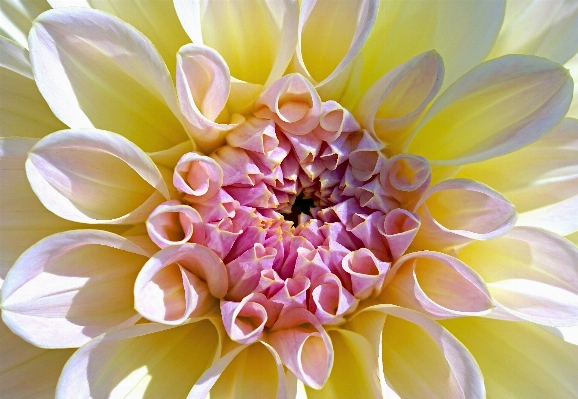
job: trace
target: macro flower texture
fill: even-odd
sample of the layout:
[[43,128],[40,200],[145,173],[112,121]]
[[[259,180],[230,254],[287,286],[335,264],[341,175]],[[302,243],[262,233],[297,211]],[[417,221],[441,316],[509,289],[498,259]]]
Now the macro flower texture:
[[578,96],[573,81],[578,75],[578,1],[574,0],[402,0],[238,0],[3,0],[0,16],[0,275],[1,279],[0,388],[1,398],[280,398],[446,398],[578,398]]

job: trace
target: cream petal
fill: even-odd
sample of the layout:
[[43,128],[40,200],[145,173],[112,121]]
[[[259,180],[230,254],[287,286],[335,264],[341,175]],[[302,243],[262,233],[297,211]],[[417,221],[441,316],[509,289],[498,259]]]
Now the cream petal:
[[95,337],[115,327],[135,323],[139,318],[133,307],[131,290],[138,272],[148,257],[143,250],[126,239],[115,234],[98,230],[76,230],[50,236],[33,246],[20,257],[8,274],[2,290],[2,319],[13,331],[35,345],[48,348],[61,348],[78,347]]
[[485,242],[474,242],[458,253],[459,258],[480,274],[486,283],[494,300],[510,313],[518,318],[541,324],[553,326],[569,326],[578,325],[578,248],[555,234],[543,230],[529,227],[516,227],[503,237]]
[[60,373],[65,363],[74,351],[70,349],[56,350],[47,350],[36,347],[28,343],[10,331],[4,324],[0,321],[0,395],[5,399],[19,399],[31,397],[41,399],[48,399],[53,398]]
[[152,256],[139,272],[134,285],[134,307],[143,316],[152,321],[168,324],[181,324],[191,316],[199,316],[205,313],[216,304],[215,298],[223,298],[227,291],[227,278],[226,269],[222,261],[213,251],[200,244],[185,244],[168,246]]
[[382,335],[382,352],[383,366],[386,380],[400,397],[415,398],[446,398],[479,399],[485,398],[484,380],[477,363],[465,347],[445,329],[436,322],[417,312],[392,305],[376,305],[363,310],[363,312],[380,312],[387,315]]
[[331,374],[321,390],[314,390],[307,387],[307,398],[313,399],[366,398],[383,398],[377,372],[378,368],[378,357],[375,349],[362,335],[343,329],[328,331],[335,351],[335,359]]
[[219,355],[220,349],[218,329],[209,320],[201,320],[185,325],[176,327],[153,323],[141,324],[117,330],[103,335],[93,340],[77,351],[65,366],[58,384],[56,397],[60,399],[86,397],[108,397],[115,398],[138,397],[171,398],[184,397],[197,380]]
[[66,128],[52,113],[38,89],[33,79],[28,51],[19,45],[0,36],[0,80],[2,84],[0,88],[0,131],[2,136],[36,137],[40,138],[54,131]]
[[360,81],[351,80],[346,99],[360,97],[369,87],[386,73],[417,55],[433,48],[443,57],[446,71],[444,84],[446,87],[486,57],[490,50],[501,26],[505,4],[503,0],[488,1],[478,0],[465,2],[458,0],[436,2],[425,2],[417,0],[399,2],[381,0],[377,18],[372,33],[361,51],[363,58]]
[[489,57],[493,58],[508,54],[526,54],[540,56],[562,64],[569,60],[578,50],[578,3],[571,0],[525,1],[507,1],[504,22]]
[[566,118],[552,131],[532,144],[512,153],[478,163],[467,165],[458,172],[457,177],[473,179],[484,183],[495,189],[512,201],[520,215],[516,225],[521,225],[541,227],[561,235],[565,235],[578,230],[578,120]]
[[187,136],[179,120],[181,116],[171,78],[166,66],[157,51],[147,38],[129,25],[106,13],[84,8],[55,9],[45,13],[35,21],[30,34],[31,58],[36,83],[56,116],[70,128],[99,128],[117,132],[127,137],[146,151],[155,151],[167,149],[186,140]]
[[384,142],[388,143],[389,152],[398,153],[404,140],[411,131],[409,130],[423,113],[431,101],[438,93],[442,85],[444,72],[443,62],[439,54],[433,50],[418,55],[387,73],[371,86],[363,96],[357,105],[354,113],[364,128],[373,132]]
[[269,336],[269,341],[272,347],[277,351],[285,366],[290,370],[305,384],[315,389],[320,389],[325,383],[330,375],[333,364],[334,352],[330,338],[324,328],[313,315],[304,309],[297,308],[286,313],[278,319]]
[[89,7],[104,11],[115,16],[136,28],[148,38],[159,52],[173,77],[175,72],[175,55],[180,47],[191,41],[181,26],[174,7],[171,1],[143,0],[48,0],[53,8],[76,6],[83,7]]
[[336,2],[325,0],[308,0],[301,3],[300,12],[297,49],[294,58],[293,68],[311,80],[317,82],[316,87],[323,98],[338,98],[347,81],[349,66],[366,41],[377,17],[378,0],[365,0],[357,2]]
[[568,399],[576,397],[576,371],[578,367],[578,347],[550,334],[539,327],[527,322],[514,322],[473,317],[469,318],[446,320],[441,323],[464,344],[478,362],[483,374],[488,397],[538,399],[547,398]]
[[256,398],[269,398],[286,399],[286,384],[283,364],[275,349],[263,341],[250,345],[241,345],[232,350],[211,365],[199,379],[188,395],[186,399],[205,399],[209,393],[211,397],[220,398],[245,398],[249,399]]
[[[32,26],[32,21],[43,12],[50,9],[48,2],[44,0],[3,0],[0,10],[0,35],[10,39],[22,46],[28,48],[28,34]],[[6,82],[2,79],[3,84]]]
[[0,180],[3,186],[0,190],[0,202],[2,211],[0,211],[0,284],[3,280],[9,269],[20,255],[25,250],[42,238],[54,233],[80,227],[81,225],[61,219],[46,209],[38,199],[28,184],[24,167],[28,151],[37,141],[36,139],[14,138],[0,138]]
[[[231,75],[244,82],[268,85],[282,76],[292,56],[297,43],[298,3],[293,0],[284,0],[272,2],[254,1],[248,3],[199,1],[193,2],[182,0],[174,0],[174,4],[181,23],[193,43],[211,47],[221,54],[231,70]],[[221,28],[227,25],[227,29]]]
[[486,240],[498,237],[504,234],[513,227],[517,217],[515,207],[503,196],[489,187],[472,180],[462,179],[447,180],[432,187],[424,194],[415,206],[414,212],[420,216],[421,225],[412,243],[412,247],[424,249],[434,249],[445,250],[449,248],[462,246],[473,240]]
[[437,98],[404,147],[408,152],[425,157],[432,163],[442,165],[461,165],[477,162],[514,151],[535,141],[557,125],[567,112],[572,96],[572,80],[567,71],[560,65],[539,57],[519,55],[509,55],[485,62],[474,68]]
[[494,307],[488,289],[479,275],[465,264],[457,259],[448,255],[431,251],[420,251],[405,255],[396,262],[388,274],[388,281],[380,297],[381,302],[394,304],[419,311],[428,315],[433,318],[448,318],[469,315],[485,315]]
[[147,155],[137,146],[120,135],[95,129],[61,130],[42,139],[30,150],[26,164],[26,172],[32,188],[46,208],[63,218],[73,221],[92,224],[100,223],[121,224],[144,222],[153,209],[165,199],[169,198],[168,188],[159,169]]
[[570,74],[575,82],[574,87],[573,99],[569,110],[567,114],[568,117],[578,118],[578,84],[575,83],[578,82],[578,53],[573,57],[564,65],[570,72]]

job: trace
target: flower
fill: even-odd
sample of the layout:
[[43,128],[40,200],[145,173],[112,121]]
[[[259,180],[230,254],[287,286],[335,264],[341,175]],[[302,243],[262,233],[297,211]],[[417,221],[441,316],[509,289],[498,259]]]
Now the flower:
[[571,73],[576,73],[578,2],[431,1],[284,1],[262,2],[89,0],[85,2],[51,0],[52,11],[36,3],[10,1],[3,7],[2,34],[15,40],[0,38],[3,112],[0,150],[1,196],[2,307],[0,388],[3,397],[206,397],[401,397],[405,398],[576,397],[578,305],[577,121]]

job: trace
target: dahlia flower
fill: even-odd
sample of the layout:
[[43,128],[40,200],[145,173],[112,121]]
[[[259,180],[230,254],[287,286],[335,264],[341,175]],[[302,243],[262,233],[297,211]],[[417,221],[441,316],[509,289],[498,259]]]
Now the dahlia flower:
[[3,0],[0,24],[0,92],[1,254],[0,397],[5,398],[297,398],[578,398],[578,103],[572,77],[578,70],[578,0],[503,1],[277,0],[265,1],[142,0]]

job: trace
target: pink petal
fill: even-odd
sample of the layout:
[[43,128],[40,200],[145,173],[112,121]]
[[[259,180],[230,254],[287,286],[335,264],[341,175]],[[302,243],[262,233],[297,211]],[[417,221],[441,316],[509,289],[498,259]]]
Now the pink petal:
[[311,291],[311,297],[312,301],[309,306],[311,312],[316,316],[320,323],[327,325],[342,324],[345,320],[344,315],[355,310],[359,301],[350,293],[345,289],[337,276],[331,273],[327,273],[316,279]]
[[214,196],[223,184],[223,171],[216,161],[209,157],[190,152],[182,156],[176,165],[173,176],[173,185],[181,192],[186,193],[186,202],[202,202]]
[[275,321],[277,316],[277,312],[274,306],[263,294],[257,293],[252,293],[241,300],[241,302],[225,301],[221,301],[221,314],[224,326],[229,337],[234,341],[244,344],[249,344],[258,340],[262,334],[265,326],[271,327]]
[[230,131],[226,137],[227,142],[230,146],[244,149],[250,151],[265,154],[275,149],[279,144],[274,123],[270,120],[254,118],[249,118],[238,127]]
[[227,293],[226,299],[232,301],[239,302],[245,297],[256,290],[262,278],[262,272],[268,270],[273,272],[272,267],[276,252],[274,248],[269,247],[265,248],[261,243],[255,243],[253,247],[244,252],[243,254],[226,264],[229,281],[229,289]]
[[360,127],[352,114],[335,101],[330,100],[323,103],[322,106],[322,111],[319,126],[314,129],[313,133],[318,138],[326,142],[331,142],[335,140],[344,132],[352,132],[360,130]]
[[151,214],[147,220],[146,225],[149,237],[161,248],[171,245],[176,245],[185,243],[190,241],[196,243],[203,243],[205,238],[203,223],[199,214],[195,209],[186,205],[182,205],[178,200],[172,200],[159,205]]
[[378,295],[381,291],[385,279],[385,275],[390,267],[390,263],[381,261],[369,250],[365,248],[361,248],[346,255],[342,261],[342,269],[350,276],[351,282],[352,292],[355,297],[359,299],[365,299],[369,297]]
[[411,244],[421,225],[419,216],[415,214],[400,208],[396,208],[378,221],[377,226],[379,232],[383,235],[387,242],[394,260],[402,256]]
[[432,178],[430,165],[427,160],[421,157],[408,154],[399,154],[389,159],[380,173],[380,183],[389,194],[402,203],[407,203],[418,199],[425,190],[429,187]]

